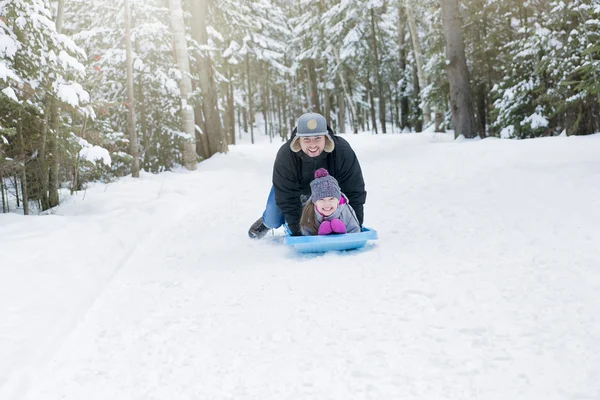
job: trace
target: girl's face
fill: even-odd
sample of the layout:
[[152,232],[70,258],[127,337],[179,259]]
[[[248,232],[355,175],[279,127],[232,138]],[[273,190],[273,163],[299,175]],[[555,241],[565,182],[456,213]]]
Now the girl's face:
[[339,203],[339,199],[332,197],[328,197],[315,201],[315,205],[317,209],[321,214],[325,216],[329,216],[335,212],[338,207]]

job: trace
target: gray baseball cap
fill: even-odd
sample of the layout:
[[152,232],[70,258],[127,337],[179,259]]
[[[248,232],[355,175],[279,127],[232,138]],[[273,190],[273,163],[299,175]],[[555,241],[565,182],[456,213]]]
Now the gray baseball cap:
[[325,118],[321,114],[315,113],[306,113],[299,117],[296,124],[297,129],[296,136],[313,136],[328,135],[327,125]]

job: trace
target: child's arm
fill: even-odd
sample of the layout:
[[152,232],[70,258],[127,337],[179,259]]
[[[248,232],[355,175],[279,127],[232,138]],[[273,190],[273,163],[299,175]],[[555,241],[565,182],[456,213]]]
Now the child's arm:
[[358,221],[358,219],[353,208],[349,204],[345,204],[345,206],[341,213],[340,218],[346,226],[346,233],[357,233],[361,232],[361,227]]

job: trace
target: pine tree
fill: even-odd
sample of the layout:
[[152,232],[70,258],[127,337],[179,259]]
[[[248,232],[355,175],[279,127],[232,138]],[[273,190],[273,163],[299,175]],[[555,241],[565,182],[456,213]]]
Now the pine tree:
[[[59,33],[48,0],[15,0],[5,2],[0,9],[0,32],[1,42],[0,81],[7,85],[2,90],[2,111],[0,115],[0,125],[6,130],[7,154],[15,155],[12,167],[18,169],[24,198],[24,212],[28,212],[29,200],[39,201],[40,208],[45,209],[58,203],[56,180],[58,171],[55,167],[59,150],[56,144],[56,127],[59,117],[54,111],[54,104],[68,107],[75,112],[85,112],[84,106],[90,97],[79,82],[84,78],[84,68],[80,61],[86,54],[68,37]],[[53,182],[51,191],[48,181]]]

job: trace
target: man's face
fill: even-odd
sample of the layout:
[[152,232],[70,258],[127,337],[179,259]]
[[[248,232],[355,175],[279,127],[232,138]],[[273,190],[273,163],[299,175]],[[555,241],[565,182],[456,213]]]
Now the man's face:
[[299,139],[301,148],[303,152],[307,155],[311,157],[316,157],[320,155],[323,151],[325,146],[325,136],[321,135],[322,136],[314,136],[300,137]]

